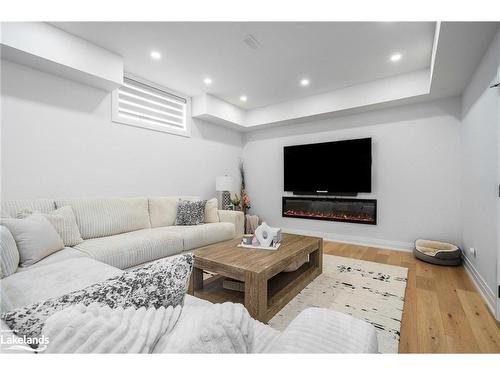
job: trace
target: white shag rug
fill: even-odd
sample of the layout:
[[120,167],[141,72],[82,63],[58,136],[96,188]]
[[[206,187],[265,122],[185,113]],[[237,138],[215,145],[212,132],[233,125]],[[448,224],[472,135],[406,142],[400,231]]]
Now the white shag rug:
[[324,255],[323,262],[323,273],[312,282],[270,320],[268,324],[276,329],[283,330],[300,312],[309,307],[320,307],[340,311],[371,323],[377,330],[377,335],[380,353],[398,353],[400,331],[407,278],[407,268],[331,255]]

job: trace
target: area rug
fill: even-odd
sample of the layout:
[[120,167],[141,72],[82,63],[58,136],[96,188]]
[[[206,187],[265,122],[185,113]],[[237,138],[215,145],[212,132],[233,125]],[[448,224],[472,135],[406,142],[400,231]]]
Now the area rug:
[[345,313],[366,321],[373,325],[377,330],[377,336],[380,353],[397,353],[399,344],[401,322],[407,278],[407,268],[331,255],[324,255],[323,266],[323,273],[312,282],[298,295],[272,318],[268,324],[276,329],[283,330],[300,312],[309,307],[318,307],[330,309]]

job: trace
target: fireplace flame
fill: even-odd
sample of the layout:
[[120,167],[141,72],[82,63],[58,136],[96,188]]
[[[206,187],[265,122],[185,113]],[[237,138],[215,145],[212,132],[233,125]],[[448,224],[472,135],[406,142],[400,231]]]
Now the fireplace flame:
[[284,213],[285,216],[289,216],[302,217],[324,219],[338,220],[341,221],[356,221],[361,222],[370,223],[374,222],[374,218],[370,216],[360,214],[348,213],[350,214],[343,213],[339,213],[333,212],[329,213],[310,211],[304,211],[286,210]]

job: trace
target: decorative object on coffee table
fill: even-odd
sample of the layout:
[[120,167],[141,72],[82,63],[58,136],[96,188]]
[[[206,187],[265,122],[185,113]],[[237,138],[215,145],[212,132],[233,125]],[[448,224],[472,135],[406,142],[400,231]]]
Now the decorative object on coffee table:
[[254,237],[252,234],[245,234],[243,237],[242,243],[246,245],[251,245],[252,243],[252,241]]
[[267,223],[263,222],[260,226],[256,228],[255,232],[255,236],[259,242],[260,245],[264,247],[270,247],[273,242],[278,243],[281,238],[281,228],[276,228],[270,227]]
[[229,176],[225,175],[227,176],[220,176],[216,177],[216,190],[221,193],[221,209],[227,209],[228,206],[232,204],[231,199],[230,192],[234,187],[233,179]]
[[[244,234],[242,241],[237,247],[250,249],[267,250],[276,250],[280,247],[281,237],[281,231],[282,230],[278,229],[278,233],[273,237],[272,243],[268,246],[264,246],[260,244],[255,235],[249,234]],[[299,266],[303,264],[303,261]],[[298,268],[297,266],[294,270]]]

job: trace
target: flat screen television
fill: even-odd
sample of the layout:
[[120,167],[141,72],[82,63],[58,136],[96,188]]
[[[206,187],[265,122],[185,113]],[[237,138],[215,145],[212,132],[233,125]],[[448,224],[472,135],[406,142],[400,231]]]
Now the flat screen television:
[[284,147],[284,191],[300,193],[333,194],[371,192],[372,138],[368,138],[291,146]]

